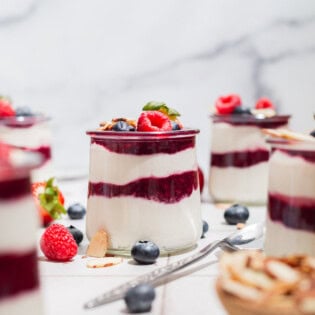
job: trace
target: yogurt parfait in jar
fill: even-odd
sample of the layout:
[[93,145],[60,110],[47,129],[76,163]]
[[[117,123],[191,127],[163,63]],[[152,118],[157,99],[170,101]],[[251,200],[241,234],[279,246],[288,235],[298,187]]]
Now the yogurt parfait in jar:
[[52,151],[51,147],[52,139],[51,130],[49,124],[49,118],[43,115],[32,112],[30,108],[25,106],[14,108],[8,98],[0,97],[0,141],[29,152],[36,152],[42,155],[43,161],[41,165],[36,169],[32,171],[32,181],[40,181],[45,180],[52,176]]
[[216,111],[211,117],[212,123],[209,181],[209,193],[214,202],[221,202],[255,204],[263,204],[267,202],[268,163],[270,147],[265,141],[265,138],[261,131],[264,127],[274,129],[287,127],[290,116],[277,114],[274,105],[267,99],[260,99],[253,110],[242,106],[241,98],[237,95],[229,95],[218,98],[215,105]]
[[185,128],[178,119],[179,113],[162,103],[150,102],[144,107],[140,117],[136,120],[121,118],[102,123],[99,129],[86,132],[91,138],[90,153],[90,163],[86,227],[87,235],[90,239],[101,229],[105,230],[109,237],[109,252],[124,254],[129,254],[132,247],[136,242],[142,240],[154,242],[159,248],[162,253],[176,252],[193,247],[201,235],[202,229],[201,224],[200,195],[196,154],[196,136],[200,130]]

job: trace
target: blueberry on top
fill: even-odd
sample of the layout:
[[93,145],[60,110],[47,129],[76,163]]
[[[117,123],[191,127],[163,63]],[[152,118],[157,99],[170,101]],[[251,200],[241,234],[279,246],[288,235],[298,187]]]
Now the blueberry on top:
[[131,251],[131,255],[135,261],[136,261],[141,264],[150,264],[154,263],[159,256],[160,255],[160,251],[158,246],[154,243],[150,241],[139,241],[132,247]]
[[86,210],[84,206],[79,203],[74,203],[68,207],[67,212],[70,218],[75,220],[78,219],[82,219],[84,216],[86,212]]
[[124,299],[127,306],[129,312],[132,313],[136,313],[149,312],[151,309],[152,303],[155,298],[155,289],[149,284],[143,283],[129,289],[126,293]]
[[28,106],[23,106],[21,107],[17,107],[15,111],[15,115],[18,116],[29,117],[34,115],[34,114]]
[[123,121],[119,121],[117,122],[113,125],[112,130],[117,131],[135,131],[135,128],[127,123],[128,122]]
[[315,131],[314,129],[311,133],[310,131],[310,135],[314,137],[315,137]]
[[238,115],[252,115],[252,114],[249,108],[247,108],[242,106],[239,106],[235,107],[235,108],[232,113]]
[[174,121],[171,121],[172,129],[173,130],[180,130],[181,129],[178,123]]
[[238,223],[244,223],[248,220],[249,216],[249,212],[248,208],[242,205],[236,204],[235,204],[230,207],[226,209],[224,213],[224,217],[227,223],[232,225],[236,225]]

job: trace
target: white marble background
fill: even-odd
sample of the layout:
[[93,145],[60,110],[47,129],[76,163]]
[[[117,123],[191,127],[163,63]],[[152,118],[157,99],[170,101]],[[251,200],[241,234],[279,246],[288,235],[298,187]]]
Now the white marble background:
[[208,168],[210,129],[208,117],[213,104],[218,95],[234,92],[241,95],[246,105],[253,106],[257,97],[268,96],[275,102],[281,112],[293,114],[292,127],[300,131],[309,131],[315,127],[312,115],[315,109],[315,0],[268,0],[263,1],[251,0],[234,1],[224,0],[193,1],[183,0],[162,1],[50,0],[0,0],[0,93],[12,96],[15,105],[28,105],[51,116],[54,136],[54,148],[56,169],[79,170],[87,171],[89,138],[85,135],[85,130],[95,128],[100,120],[107,120],[117,116],[137,117],[143,105],[150,100],[162,100],[181,112],[183,122],[187,125],[200,128],[201,132],[198,138],[198,161],[206,173]]

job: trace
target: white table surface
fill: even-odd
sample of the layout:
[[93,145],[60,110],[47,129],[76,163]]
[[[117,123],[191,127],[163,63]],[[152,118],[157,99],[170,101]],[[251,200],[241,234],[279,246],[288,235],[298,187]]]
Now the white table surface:
[[[128,314],[124,301],[122,300],[90,310],[84,310],[82,306],[84,302],[137,276],[150,271],[158,267],[166,265],[193,253],[210,242],[223,237],[235,231],[237,227],[224,224],[223,209],[205,201],[202,205],[202,215],[209,225],[209,231],[204,239],[200,239],[195,249],[189,252],[168,257],[160,257],[154,265],[138,265],[130,258],[124,258],[122,263],[112,267],[92,269],[86,267],[87,258],[82,257],[85,253],[88,243],[86,236],[79,247],[79,253],[71,262],[59,263],[48,261],[40,251],[39,262],[41,286],[46,315],[54,315],[123,314]],[[226,314],[216,295],[214,286],[218,273],[218,258],[221,250],[217,251],[195,264],[169,277],[163,284],[156,288],[156,296],[150,314],[162,315],[167,314],[175,315],[180,314],[207,314],[221,315]],[[86,198],[87,179],[78,181],[60,182],[59,184],[66,198],[66,206],[77,201],[85,204]],[[249,207],[250,213],[248,224],[263,221],[265,217],[265,207]],[[59,221],[67,226],[71,224],[79,228],[84,232],[85,226],[84,220],[71,220],[66,217]],[[261,246],[262,240],[251,246]],[[42,229],[38,236],[42,233]]]

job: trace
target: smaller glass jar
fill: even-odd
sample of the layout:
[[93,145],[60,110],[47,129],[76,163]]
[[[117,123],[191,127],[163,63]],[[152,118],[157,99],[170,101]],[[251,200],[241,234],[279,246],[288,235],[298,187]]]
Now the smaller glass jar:
[[42,115],[35,115],[33,116],[16,116],[0,119],[0,141],[30,152],[39,152],[43,157],[43,162],[39,167],[32,171],[32,182],[46,180],[53,175],[52,164],[52,138],[51,129],[49,124],[50,118]]
[[40,155],[36,153],[32,153],[14,149],[0,143],[0,229],[2,237],[0,239],[0,314],[13,314],[17,315],[32,314],[38,315],[43,314],[43,310],[39,284],[37,249],[37,242],[36,235],[39,224],[38,215],[31,194],[31,184],[30,173],[33,168],[41,164],[42,160]]
[[98,230],[103,229],[108,233],[110,239],[109,252],[129,255],[132,247],[136,242],[142,240],[151,241],[157,244],[162,252],[167,253],[179,251],[193,247],[201,236],[201,214],[200,195],[195,145],[195,139],[199,130],[184,129],[184,130],[165,132],[136,132],[90,131],[86,133],[91,137],[89,181],[86,224],[87,237],[91,238]]
[[294,254],[302,254],[315,255],[315,152],[315,140],[310,137],[309,141],[269,139],[268,142],[272,147],[272,151],[270,159],[268,195],[268,209],[266,227],[265,252],[269,255],[275,255],[280,256]]
[[260,118],[252,115],[240,115],[233,114],[229,115],[215,115],[211,116],[212,122],[211,147],[210,159],[209,182],[209,193],[214,202],[240,203],[251,204],[266,204],[267,198],[268,165],[269,153],[269,145],[265,143],[265,138],[260,130],[263,128],[269,128],[274,129],[287,127],[290,116],[278,116]]

